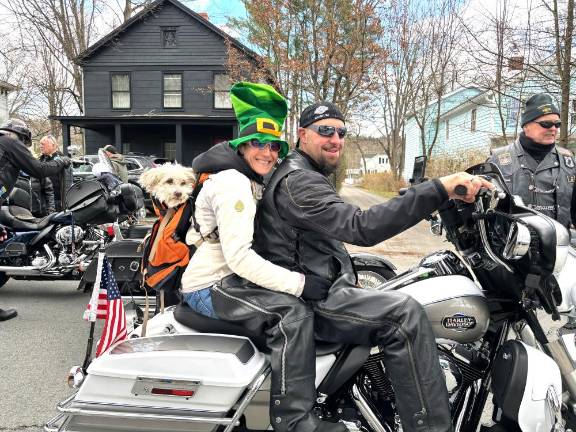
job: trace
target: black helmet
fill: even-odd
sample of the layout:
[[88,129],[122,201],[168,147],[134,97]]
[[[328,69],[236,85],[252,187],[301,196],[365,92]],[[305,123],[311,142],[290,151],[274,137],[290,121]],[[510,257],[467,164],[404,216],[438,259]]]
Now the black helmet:
[[19,119],[8,119],[5,123],[0,126],[0,131],[4,130],[12,132],[18,135],[19,139],[27,146],[31,146],[31,132],[25,122]]

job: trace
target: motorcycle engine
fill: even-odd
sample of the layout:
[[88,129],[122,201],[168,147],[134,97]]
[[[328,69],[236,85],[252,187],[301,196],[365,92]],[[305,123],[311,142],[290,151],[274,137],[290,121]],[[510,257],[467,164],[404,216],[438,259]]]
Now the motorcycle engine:
[[81,240],[82,240],[85,234],[84,230],[79,226],[74,226],[74,231],[72,230],[72,226],[66,226],[57,230],[55,237],[57,242],[62,246],[68,246]]

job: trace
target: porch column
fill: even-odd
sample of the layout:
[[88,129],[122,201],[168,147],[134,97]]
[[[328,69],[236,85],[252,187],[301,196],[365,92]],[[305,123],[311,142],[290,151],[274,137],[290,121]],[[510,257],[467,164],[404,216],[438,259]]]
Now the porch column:
[[175,158],[180,164],[184,164],[183,155],[182,131],[182,124],[178,123],[175,126]]
[[118,123],[116,124],[115,125],[115,139],[114,146],[121,152],[119,153],[124,153],[124,149],[122,147],[122,125]]
[[68,155],[68,148],[69,148],[71,144],[70,139],[70,126],[68,123],[64,122],[62,124],[62,152],[64,155]]

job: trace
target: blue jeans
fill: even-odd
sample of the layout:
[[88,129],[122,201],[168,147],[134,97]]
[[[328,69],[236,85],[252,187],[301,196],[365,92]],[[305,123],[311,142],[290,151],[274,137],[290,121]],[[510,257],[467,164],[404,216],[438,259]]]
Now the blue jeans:
[[199,313],[208,317],[218,319],[214,311],[212,303],[211,291],[210,288],[205,288],[200,290],[192,292],[187,293],[183,293],[183,298],[190,308]]

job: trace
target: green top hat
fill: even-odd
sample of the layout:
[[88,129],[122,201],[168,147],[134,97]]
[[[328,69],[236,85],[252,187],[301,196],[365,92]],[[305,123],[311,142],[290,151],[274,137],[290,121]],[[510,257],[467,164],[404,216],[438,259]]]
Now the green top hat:
[[271,85],[246,82],[239,82],[230,89],[232,103],[240,128],[239,138],[229,141],[230,146],[235,149],[243,143],[256,138],[261,141],[277,141],[281,143],[281,148],[279,154],[280,159],[285,157],[289,150],[289,144],[280,138],[284,122],[287,115],[287,102]]

